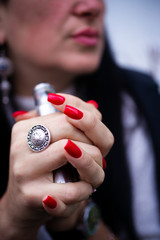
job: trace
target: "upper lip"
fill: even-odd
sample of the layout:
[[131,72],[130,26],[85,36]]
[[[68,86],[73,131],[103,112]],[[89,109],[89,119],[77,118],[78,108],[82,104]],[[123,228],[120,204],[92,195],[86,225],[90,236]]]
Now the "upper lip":
[[85,29],[79,30],[75,32],[72,36],[75,37],[83,36],[92,37],[99,37],[99,31],[95,29],[87,28]]

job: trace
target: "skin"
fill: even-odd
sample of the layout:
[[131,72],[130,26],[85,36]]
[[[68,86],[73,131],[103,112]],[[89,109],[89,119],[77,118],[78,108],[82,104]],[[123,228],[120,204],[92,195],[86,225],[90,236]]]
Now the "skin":
[[[1,201],[0,208],[0,234],[2,238],[6,240],[15,239],[36,239],[37,231],[42,224],[48,224],[48,230],[53,233],[55,230],[66,230],[75,227],[78,220],[79,214],[84,208],[85,202],[92,193],[94,188],[96,188],[104,181],[104,172],[102,168],[102,157],[108,153],[113,144],[113,135],[105,125],[101,121],[102,116],[98,110],[92,105],[86,103],[80,99],[70,95],[62,94],[65,98],[65,102],[59,106],[54,106],[60,111],[57,113],[39,117],[34,111],[18,117],[12,131],[10,155],[10,159],[9,180],[7,190]],[[103,24],[104,4],[102,0],[29,0],[25,1],[19,0],[12,0],[5,6],[0,4],[0,43],[7,43],[9,54],[14,63],[15,71],[13,77],[15,94],[28,96],[32,94],[33,87],[39,82],[44,81],[52,83],[58,91],[71,84],[75,77],[83,73],[93,72],[98,67],[101,57],[104,45],[104,28]],[[51,136],[51,143],[47,149],[40,153],[33,153],[28,147],[26,143],[26,137],[29,130],[32,126],[39,123],[44,125],[50,130]],[[81,181],[75,183],[59,184],[53,183],[53,171],[67,163],[68,162],[73,165],[77,170],[80,176]],[[74,33],[87,28],[91,28],[99,31],[99,35],[97,44],[93,46],[87,46],[77,42],[71,37]],[[64,149],[68,139],[71,139],[81,149],[82,153],[81,157],[77,159],[70,156]],[[63,113],[66,104],[70,105],[77,108],[83,112],[83,118],[79,120],[74,120],[68,117]],[[57,202],[57,206],[54,210],[45,206],[42,201],[48,195],[52,196]]]
[[[16,70],[16,90],[18,94],[30,94],[35,82],[45,81],[54,81],[54,85],[57,91],[61,90],[67,84],[78,74],[87,72],[91,72],[96,69],[99,63],[103,49],[104,35],[103,17],[104,13],[104,4],[102,0],[96,0],[78,1],[68,0],[64,4],[63,0],[35,0],[24,1],[22,5],[20,0],[12,0],[7,6],[7,8],[1,8],[2,24],[0,41],[3,42],[7,40],[9,47],[10,54],[14,62]],[[91,28],[99,31],[99,40],[97,46],[89,47],[76,43],[71,36],[78,31],[88,28]],[[32,79],[29,77],[32,73]]]

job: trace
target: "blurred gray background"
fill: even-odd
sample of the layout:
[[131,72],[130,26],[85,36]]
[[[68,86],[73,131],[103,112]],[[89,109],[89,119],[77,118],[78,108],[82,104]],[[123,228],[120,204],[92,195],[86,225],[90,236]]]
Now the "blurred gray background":
[[106,12],[105,19],[106,29],[108,33],[110,42],[112,43],[113,52],[118,63],[124,66],[137,69],[148,73],[153,75],[156,81],[160,84],[160,0],[105,0],[106,4]]

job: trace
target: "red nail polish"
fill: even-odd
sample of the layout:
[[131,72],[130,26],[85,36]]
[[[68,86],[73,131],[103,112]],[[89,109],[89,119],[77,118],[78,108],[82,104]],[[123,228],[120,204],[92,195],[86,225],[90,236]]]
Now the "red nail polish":
[[43,202],[47,207],[52,209],[56,208],[57,204],[57,201],[53,198],[49,196],[46,196],[43,200]]
[[83,116],[83,113],[79,110],[78,109],[68,105],[66,105],[64,110],[64,114],[65,114],[69,117],[76,120],[80,120]]
[[16,116],[22,115],[28,112],[26,111],[17,111],[12,114],[13,118],[18,117]]
[[98,104],[95,100],[90,100],[86,102],[95,106],[95,108],[97,108],[98,110],[99,105]]
[[48,101],[56,105],[60,105],[64,103],[65,99],[63,96],[57,94],[51,93],[49,93],[48,96]]
[[107,166],[105,158],[103,157],[102,159],[103,167],[104,171],[107,167]]
[[80,149],[78,148],[76,144],[75,144],[70,140],[68,140],[68,141],[64,148],[67,152],[67,153],[71,155],[72,157],[77,158],[81,157],[82,153]]

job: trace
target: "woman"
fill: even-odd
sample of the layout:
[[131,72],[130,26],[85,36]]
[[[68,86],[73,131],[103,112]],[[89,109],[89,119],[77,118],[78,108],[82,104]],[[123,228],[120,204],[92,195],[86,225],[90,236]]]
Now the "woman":
[[[76,226],[81,212],[86,204],[85,202],[97,187],[102,183],[104,178],[103,163],[103,158],[109,151],[113,143],[113,136],[106,126],[101,121],[101,114],[94,106],[70,95],[54,95],[50,94],[48,98],[60,112],[39,118],[34,112],[23,115],[16,111],[13,116],[17,122],[12,129],[10,150],[6,155],[10,152],[10,164],[8,185],[2,197],[0,207],[1,216],[0,233],[2,239],[36,239],[39,227],[49,222],[48,226],[49,232],[67,230]],[[53,1],[49,0],[40,2],[36,0],[23,1],[13,0],[9,1],[1,1],[0,9],[1,29],[0,45],[6,44],[9,57],[14,62],[14,72],[12,76],[13,102],[20,98],[20,101],[16,102],[16,110],[20,107],[19,103],[27,96],[31,96],[34,86],[41,81],[52,83],[57,91],[61,91],[72,85],[74,80],[79,74],[91,72],[98,67],[104,45],[103,21],[104,5],[102,1],[76,1],[70,0],[66,2],[57,0]],[[26,135],[33,126],[38,124],[46,126],[51,135],[51,142],[47,149],[37,154],[27,147]],[[81,181],[63,184],[53,183],[53,172],[68,162],[77,170]],[[26,108],[33,109],[27,104]],[[57,99],[61,102],[57,106]]]
[[[1,217],[1,223],[0,232],[4,239],[35,239],[40,226],[45,224],[49,233],[56,239],[73,235],[68,230],[76,228],[89,196],[103,181],[102,157],[108,153],[113,143],[113,137],[108,128],[114,133],[115,143],[108,157],[105,181],[92,196],[101,209],[102,220],[98,229],[91,239],[108,239],[112,237],[107,229],[106,225],[123,239],[158,239],[160,235],[160,229],[157,216],[159,200],[156,188],[159,182],[159,144],[160,98],[157,92],[157,87],[148,76],[139,73],[121,69],[113,61],[107,44],[104,40],[104,28],[103,24],[104,4],[102,0],[46,0],[30,0],[22,2],[21,0],[1,1],[0,15],[1,13],[0,36],[1,44],[6,43],[8,54],[14,64],[14,73],[11,78],[12,86],[11,102],[15,110],[29,110],[33,109],[29,99],[36,84],[44,81],[53,84],[57,92],[68,92],[72,95],[61,94],[49,95],[48,99],[59,112],[55,114],[38,117],[35,112],[25,113],[21,111],[13,114],[17,122],[12,130],[10,153],[10,168],[8,186],[3,185],[3,194],[0,205]],[[51,135],[51,144],[43,151],[39,153],[32,152],[27,145],[26,137],[31,127],[38,124],[42,124],[48,128]],[[72,183],[62,184],[53,183],[52,172],[68,162],[78,170],[81,181]],[[1,122],[2,136],[6,136],[2,140],[6,166],[7,166],[10,141],[9,139],[10,131],[4,110],[4,104],[2,104]],[[101,115],[95,107],[85,102],[93,98],[99,105],[99,109],[103,116],[103,124],[101,120]],[[0,180],[7,184],[6,173],[3,168]],[[127,122],[130,115],[134,118],[131,125]],[[19,105],[25,101],[27,95],[27,104]],[[138,160],[142,165],[134,165]],[[142,149],[139,144],[144,142]],[[147,187],[141,183],[147,182]],[[149,159],[146,164],[143,160]],[[139,145],[142,152],[138,151]]]

